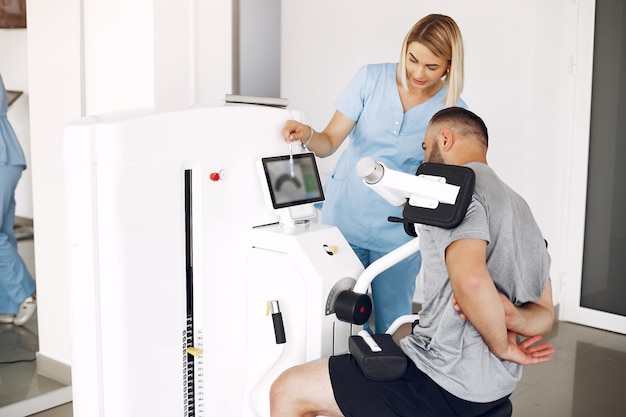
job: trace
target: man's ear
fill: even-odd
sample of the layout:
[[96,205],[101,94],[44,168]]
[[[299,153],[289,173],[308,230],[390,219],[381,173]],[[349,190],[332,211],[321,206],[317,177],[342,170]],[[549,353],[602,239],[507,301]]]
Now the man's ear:
[[453,133],[450,128],[446,128],[445,127],[440,130],[441,144],[441,150],[444,151],[449,151],[453,144],[454,140]]

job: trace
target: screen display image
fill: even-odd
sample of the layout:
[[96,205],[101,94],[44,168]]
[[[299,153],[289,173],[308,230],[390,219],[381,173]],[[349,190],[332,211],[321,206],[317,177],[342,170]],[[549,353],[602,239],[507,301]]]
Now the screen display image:
[[262,160],[264,172],[269,188],[270,195],[273,207],[276,209],[323,201],[324,197],[320,178],[318,172],[314,153],[293,154],[293,176],[289,155],[264,158]]

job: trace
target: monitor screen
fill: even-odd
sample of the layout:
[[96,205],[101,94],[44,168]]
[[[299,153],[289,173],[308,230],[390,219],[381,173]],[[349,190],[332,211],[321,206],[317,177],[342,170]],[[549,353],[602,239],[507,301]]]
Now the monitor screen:
[[316,163],[315,157],[313,153],[293,154],[293,176],[292,173],[289,155],[262,158],[262,164],[265,177],[269,190],[272,205],[274,209],[284,208],[323,201],[324,197],[323,191]]

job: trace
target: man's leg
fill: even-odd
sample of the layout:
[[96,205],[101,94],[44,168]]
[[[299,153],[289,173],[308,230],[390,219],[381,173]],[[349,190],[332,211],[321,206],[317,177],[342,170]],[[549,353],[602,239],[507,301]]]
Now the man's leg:
[[328,358],[323,358],[288,369],[282,373],[273,384],[270,391],[270,413],[272,417],[312,417],[316,416],[339,417],[343,416],[335,400],[331,384],[328,365]]

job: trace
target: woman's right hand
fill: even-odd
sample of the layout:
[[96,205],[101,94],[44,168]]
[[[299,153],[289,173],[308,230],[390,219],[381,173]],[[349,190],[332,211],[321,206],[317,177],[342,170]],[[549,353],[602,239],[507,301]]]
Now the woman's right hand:
[[281,133],[286,143],[297,141],[304,143],[307,141],[311,134],[311,127],[307,125],[301,123],[295,120],[287,120],[281,132]]
[[320,158],[326,157],[334,153],[339,147],[348,135],[355,125],[355,121],[348,118],[338,111],[336,111],[326,128],[320,132],[315,131],[311,126],[302,123],[295,120],[287,120],[281,132],[281,134],[287,143],[299,141],[310,151],[315,153]]

